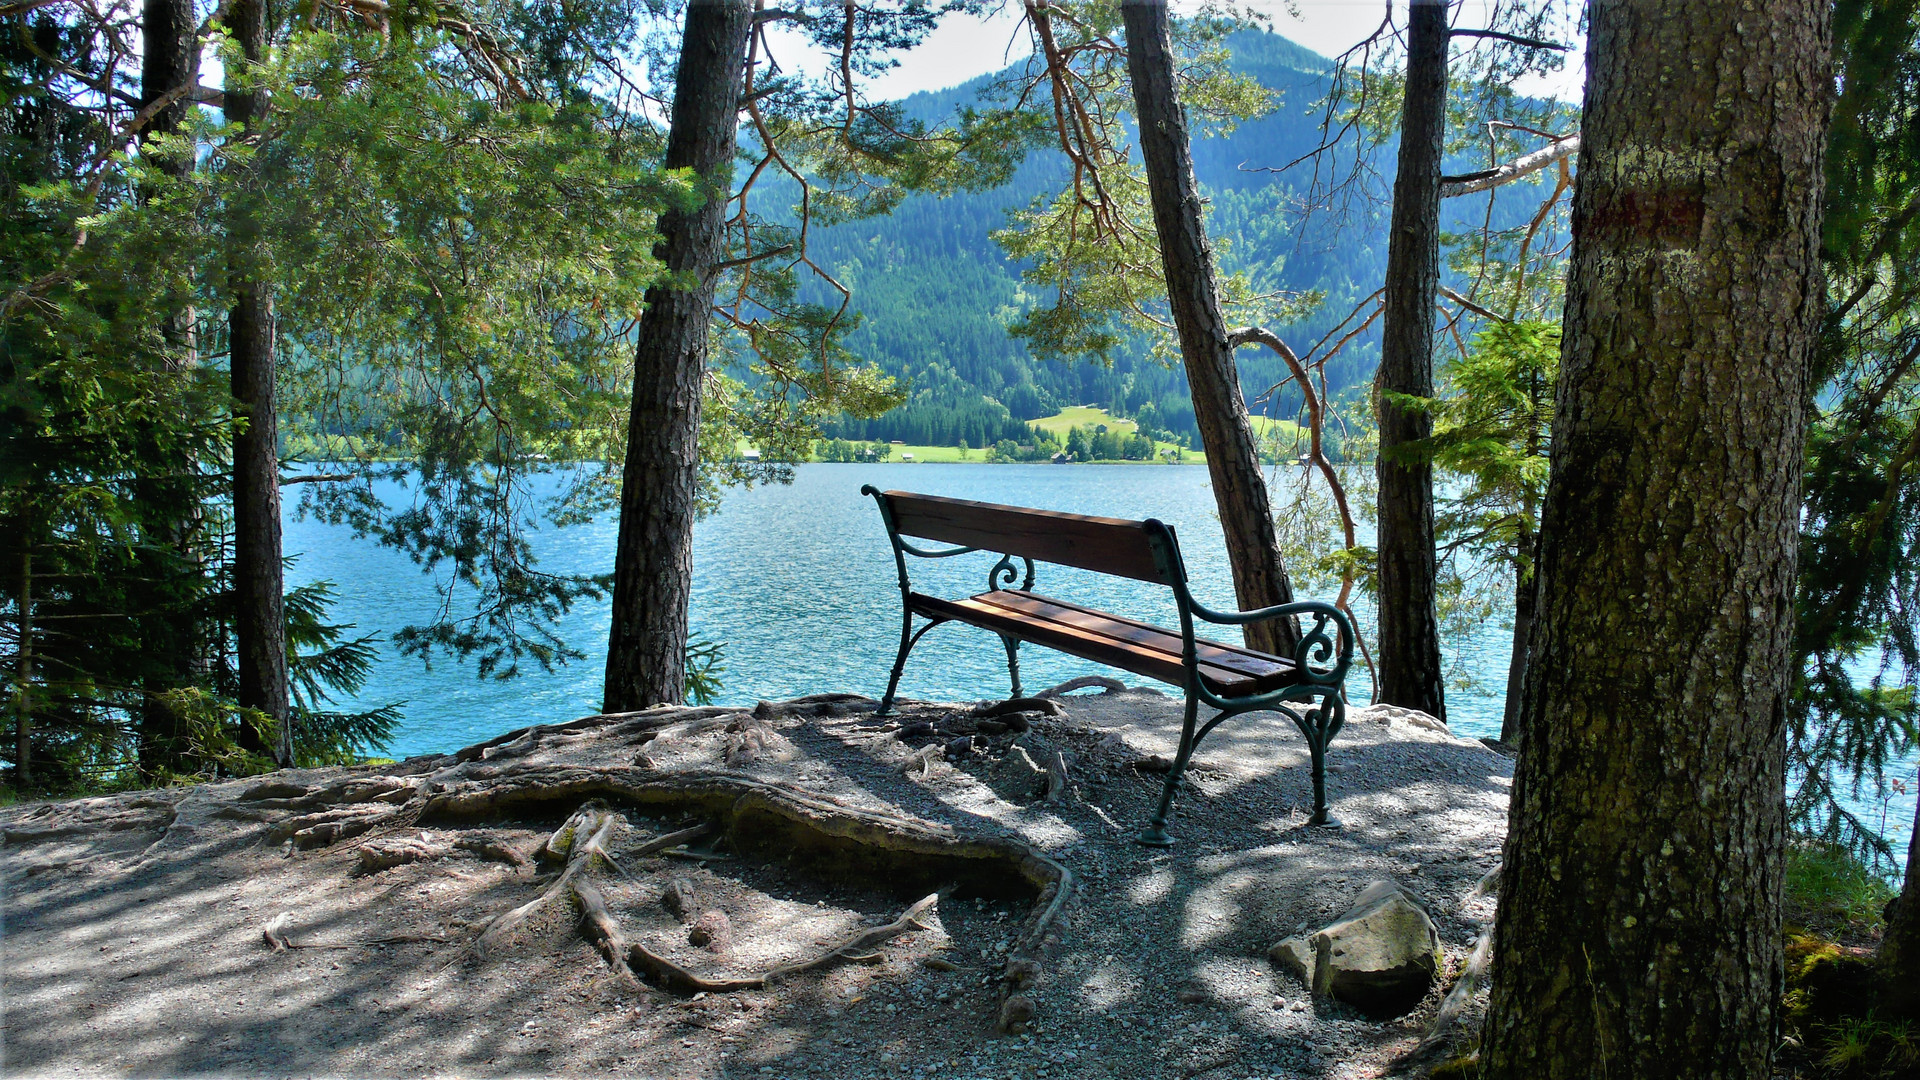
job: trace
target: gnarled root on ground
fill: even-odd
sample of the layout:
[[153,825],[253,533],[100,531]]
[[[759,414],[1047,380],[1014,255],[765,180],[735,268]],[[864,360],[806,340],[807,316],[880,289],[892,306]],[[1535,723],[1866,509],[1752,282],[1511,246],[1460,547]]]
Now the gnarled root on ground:
[[1057,698],[1081,689],[1098,688],[1105,693],[1115,693],[1127,691],[1126,685],[1118,680],[1104,676],[1081,676],[1038,693],[1033,697],[1041,699]]
[[[812,959],[772,969],[760,975],[728,979],[708,979],[636,943],[626,944],[626,963],[614,963],[615,970],[631,975],[631,966],[645,969],[662,988],[676,994],[719,993],[763,989],[780,979],[827,968],[843,962],[869,962],[877,958],[861,952],[900,935],[929,928],[920,919],[935,907],[938,893],[923,898],[892,922],[865,930],[831,947]],[[588,936],[595,941],[624,942],[605,917],[604,904],[595,891],[591,898],[599,907],[599,914]],[[588,897],[581,896],[583,930],[587,925]]]
[[534,899],[502,914],[489,921],[469,948],[474,954],[484,956],[521,925],[543,905],[566,891],[580,872],[587,867],[596,855],[604,855],[603,845],[617,818],[602,805],[589,803],[568,820],[549,840],[542,851],[565,859],[564,868],[556,879]]
[[[458,821],[588,802],[629,806],[654,815],[682,814],[706,818],[709,824],[658,838],[625,857],[667,849],[715,829],[735,851],[762,853],[843,880],[883,881],[900,888],[957,889],[994,896],[1020,891],[1036,898],[1001,978],[1003,999],[1022,998],[1002,1010],[1003,1029],[1018,1030],[1032,1014],[1023,991],[1041,975],[1040,957],[1072,887],[1072,871],[1026,845],[999,838],[961,837],[952,830],[843,804],[778,785],[729,774],[686,773],[663,777],[632,768],[551,766],[519,768],[483,782],[460,783],[430,798],[419,814],[422,822]],[[598,891],[580,872],[595,854],[605,858],[603,821],[585,844],[572,846],[565,871],[542,895],[488,924],[477,944],[488,948],[554,896],[569,891],[580,908],[582,933],[605,955],[623,950],[625,965],[615,972],[645,977],[674,994],[714,993],[761,988],[774,980],[857,958],[859,950],[926,925],[920,921],[936,901],[931,895],[892,923],[866,931],[803,964],[744,977],[708,978],[623,938]],[[575,821],[570,827],[577,836],[586,825]]]
[[[363,874],[465,851],[519,868],[530,860],[491,834],[458,831],[482,820],[567,812],[572,816],[534,853],[556,871],[531,899],[486,921],[460,957],[490,953],[556,898],[577,905],[580,930],[622,980],[646,979],[676,994],[752,989],[844,962],[871,962],[873,946],[924,927],[941,893],[1030,897],[1033,904],[1000,974],[1002,1030],[1019,1031],[1033,1013],[1026,991],[1041,975],[1043,956],[1074,883],[1070,870],[1035,849],[1012,839],[960,835],[951,828],[875,811],[731,772],[660,772],[634,767],[543,764],[534,757],[544,743],[593,733],[631,747],[709,727],[731,726],[733,756],[742,761],[783,750],[769,720],[777,714],[847,714],[870,706],[870,700],[849,695],[822,695],[753,710],[665,707],[521,729],[458,752],[386,766],[384,775],[359,775],[314,786],[277,778],[254,785],[233,804],[241,819],[263,823],[268,840],[297,852],[362,835],[357,862]],[[925,897],[894,921],[855,935],[798,964],[736,977],[707,977],[625,938],[590,872],[601,865],[632,880],[608,847],[618,808],[701,822],[624,850],[620,860],[661,853],[711,857],[683,846],[710,835],[735,852],[779,860],[829,880],[875,884]],[[280,918],[262,932],[271,948],[353,948],[376,942],[294,943]],[[971,721],[982,725],[1050,711],[1020,699]],[[8,842],[33,841],[53,823],[34,822],[26,829],[9,829]],[[155,803],[139,821],[150,828],[172,813],[171,804]],[[1056,796],[1065,795],[1064,761],[1050,762]],[[121,800],[110,809],[121,814],[134,807]],[[442,822],[455,828],[417,831]]]

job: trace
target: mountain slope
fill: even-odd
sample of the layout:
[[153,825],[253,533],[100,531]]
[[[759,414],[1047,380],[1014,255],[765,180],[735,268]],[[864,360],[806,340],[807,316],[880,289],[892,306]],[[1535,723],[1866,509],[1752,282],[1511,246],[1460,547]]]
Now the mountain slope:
[[[1005,328],[1010,319],[1044,299],[1030,294],[990,233],[1006,225],[1006,214],[1054,191],[1066,172],[1057,150],[1036,151],[1006,185],[988,192],[910,196],[891,216],[817,230],[811,252],[850,288],[865,323],[849,337],[850,347],[911,386],[909,405],[875,421],[846,421],[833,429],[840,437],[928,442],[930,417],[954,412],[946,431],[982,432],[998,420],[1037,418],[1072,404],[1095,404],[1129,417],[1151,405],[1154,426],[1190,438],[1196,435],[1183,373],[1147,357],[1144,342],[1116,357],[1113,365],[1038,361]],[[1276,34],[1248,30],[1231,39],[1235,68],[1277,92],[1277,106],[1269,115],[1194,146],[1196,173],[1210,200],[1209,226],[1226,272],[1246,270],[1261,288],[1325,292],[1323,307],[1292,325],[1275,328],[1301,352],[1382,283],[1385,268],[1388,177],[1372,176],[1342,221],[1322,211],[1301,226],[1296,210],[1311,179],[1312,165],[1272,172],[1320,144],[1316,104],[1325,92],[1331,62]],[[1372,336],[1353,342],[1328,368],[1329,385],[1336,390],[1369,380],[1379,352]],[[974,100],[999,76],[987,76],[951,90],[915,95],[902,103],[910,113],[932,119]],[[1264,350],[1247,349],[1240,356],[1243,386],[1250,401],[1286,376],[1282,363]],[[1373,164],[1390,170],[1394,151],[1388,145]]]

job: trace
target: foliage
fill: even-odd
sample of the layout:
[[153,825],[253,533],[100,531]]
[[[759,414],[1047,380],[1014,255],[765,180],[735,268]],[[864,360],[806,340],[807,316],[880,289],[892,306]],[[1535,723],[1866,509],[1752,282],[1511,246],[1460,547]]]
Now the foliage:
[[988,448],[987,460],[992,463],[1029,463],[1050,462],[1056,454],[1064,453],[1060,443],[1054,440],[1050,434],[1036,429],[1030,437],[1030,441],[1017,443],[1012,440],[1001,440]]
[[1920,322],[1920,54],[1920,5],[1910,0],[1845,0],[1834,8],[1835,53],[1842,77],[1828,151],[1826,221],[1822,252],[1828,280],[1828,308],[1816,360],[1816,390],[1805,474],[1796,650],[1800,663],[1788,733],[1792,780],[1788,807],[1798,827],[1881,860],[1892,855],[1876,829],[1841,806],[1836,789],[1885,793],[1888,764],[1915,747],[1920,708],[1912,687],[1920,668],[1920,576],[1914,571],[1920,531],[1920,422]]
[[1864,937],[1881,928],[1883,909],[1896,893],[1885,877],[1843,845],[1795,835],[1789,848],[1784,886],[1784,899],[1789,922],[1830,937]]
[[1075,461],[1153,460],[1155,454],[1153,441],[1145,436],[1135,433],[1107,430],[1105,425],[1098,425],[1094,431],[1077,425],[1070,428],[1065,443],[1065,452]]
[[1791,928],[1787,932],[1785,992],[1781,1004],[1782,1051],[1780,1063],[1794,1075],[1825,1080],[1892,1080],[1913,1075],[1920,1066],[1920,1033],[1912,1021],[1883,1014],[1883,985],[1865,949],[1844,946],[1819,934]]
[[1530,579],[1538,511],[1546,487],[1553,386],[1560,352],[1560,326],[1545,322],[1490,322],[1475,337],[1471,348],[1442,365],[1440,395],[1433,400],[1391,395],[1405,407],[1427,410],[1433,418],[1433,435],[1410,449],[1431,461],[1448,479],[1437,499],[1435,527],[1444,574],[1455,580],[1449,592],[1462,596],[1519,587]]
[[[399,44],[367,32],[308,31],[293,35],[262,79],[273,89],[275,129],[255,163],[299,183],[300,197],[265,222],[282,278],[280,314],[290,360],[282,380],[289,435],[318,443],[353,466],[351,483],[310,486],[302,509],[398,548],[473,598],[467,612],[448,602],[431,624],[403,628],[395,637],[402,651],[420,655],[441,649],[476,659],[478,672],[508,678],[525,658],[545,667],[581,653],[554,634],[551,623],[578,601],[605,595],[604,576],[547,574],[536,565],[528,532],[542,516],[558,521],[597,510],[624,448],[623,405],[629,333],[652,275],[651,224],[660,209],[694,197],[685,178],[663,176],[646,164],[654,137],[643,128],[612,126],[592,101],[488,100],[473,93],[466,70],[429,59],[447,43],[428,31]],[[556,462],[584,462],[544,505],[529,490]]]
[[[209,724],[238,718],[179,717],[181,670],[211,661],[210,640],[193,632],[213,617],[219,583],[207,556],[218,530],[201,508],[215,481],[200,465],[220,458],[228,435],[218,386],[182,358],[182,343],[167,332],[181,286],[200,268],[204,247],[181,203],[150,187],[163,146],[130,164],[121,153],[132,131],[122,110],[91,108],[85,87],[123,81],[112,35],[46,10],[8,21],[0,65],[7,92],[0,123],[0,468],[0,593],[11,613],[3,679],[16,737],[27,726],[34,786],[52,789],[94,785],[107,772],[175,767],[183,747],[219,742]],[[4,756],[17,758],[16,739],[8,739]],[[15,786],[27,783],[16,759]]]
[[717,643],[693,634],[686,649],[686,697],[695,705],[711,705],[717,699],[725,669],[723,661],[725,643]]
[[337,590],[333,583],[319,581],[288,590],[284,603],[288,627],[289,675],[295,763],[301,767],[348,763],[363,759],[383,748],[400,718],[404,700],[361,712],[345,712],[328,708],[341,698],[358,694],[367,681],[377,654],[372,633],[352,638],[346,636],[353,626],[328,623],[325,616]]
[[839,439],[826,439],[816,443],[813,457],[816,461],[845,463],[883,461],[891,455],[891,446],[886,443],[865,443]]
[[[1021,313],[1009,326],[1039,357],[1094,358],[1109,364],[1120,348],[1144,339],[1164,363],[1176,353],[1144,171],[1131,156],[1127,133],[1133,107],[1117,3],[1091,0],[1029,12],[1038,45],[1025,71],[1004,80],[996,89],[1003,101],[1036,109],[1044,96],[1055,118],[1055,135],[1072,169],[1066,183],[1010,215],[1009,226],[993,234],[1009,258],[1023,264],[1022,280],[1052,300]],[[1250,25],[1235,13],[1210,8],[1173,23],[1182,105],[1197,120],[1195,137],[1230,132],[1238,123],[1264,115],[1275,103],[1274,91],[1231,69],[1228,37]],[[1320,297],[1257,292],[1250,275],[1232,273],[1221,283],[1223,305],[1245,322],[1285,321],[1317,305]]]
[[1885,976],[1874,967],[1867,946],[1882,932],[1883,912],[1895,891],[1883,873],[1847,845],[1796,834],[1788,847],[1783,895],[1787,938],[1787,976],[1782,1008],[1785,1062],[1797,1068],[1796,1076],[1873,1079],[1911,1075],[1920,1065],[1920,1042],[1912,1023],[1889,1016],[1881,995]]

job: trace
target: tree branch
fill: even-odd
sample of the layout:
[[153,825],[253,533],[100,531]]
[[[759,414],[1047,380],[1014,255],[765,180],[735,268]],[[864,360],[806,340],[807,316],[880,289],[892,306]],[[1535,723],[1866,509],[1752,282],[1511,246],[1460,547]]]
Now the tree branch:
[[1566,52],[1569,46],[1488,29],[1469,29],[1455,28],[1448,31],[1450,37],[1474,37],[1499,40],[1525,47]]
[[717,263],[707,269],[708,276],[715,276],[729,269],[785,254],[794,250],[793,245],[789,244]]
[[1442,176],[1440,196],[1446,198],[1486,191],[1521,178],[1577,153],[1580,146],[1580,135],[1575,133],[1564,137],[1547,146],[1491,170],[1458,176]]
[[1513,321],[1474,302],[1450,288],[1443,285],[1439,291],[1447,299],[1465,309],[1483,317],[1504,323]]

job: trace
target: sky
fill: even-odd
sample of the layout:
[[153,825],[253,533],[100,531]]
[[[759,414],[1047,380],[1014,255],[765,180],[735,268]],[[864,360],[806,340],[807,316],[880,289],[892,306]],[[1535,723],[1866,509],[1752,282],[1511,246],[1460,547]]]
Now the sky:
[[[900,65],[865,85],[871,100],[898,100],[916,92],[946,89],[1001,69],[1026,56],[1029,50],[1018,0],[1007,0],[987,17],[948,15],[921,46],[899,55]],[[1362,41],[1380,25],[1388,0],[1239,0],[1243,6],[1268,17],[1271,29],[1323,56],[1333,57]],[[1525,80],[1515,87],[1524,94],[1578,101],[1584,77],[1582,39],[1572,39],[1568,62],[1555,77]],[[825,59],[796,32],[778,25],[770,32],[780,64],[817,74]],[[1486,9],[1496,0],[1457,0],[1455,26],[1486,26]],[[202,59],[202,83],[212,87],[223,86],[223,71],[216,51],[208,48]],[[1397,25],[1404,25],[1407,0],[1393,0]],[[1173,0],[1177,8],[1191,6],[1186,0]]]
[[[1027,37],[1021,28],[1021,4],[1010,0],[988,17],[949,15],[920,47],[900,55],[900,66],[869,83],[867,93],[876,100],[897,100],[915,92],[945,89],[1002,68],[1028,55]],[[1388,0],[1252,0],[1245,5],[1269,17],[1272,30],[1322,55],[1333,57],[1368,37],[1381,23]],[[1584,75],[1581,63],[1584,41],[1575,40],[1567,65],[1553,78],[1528,80],[1516,87],[1523,93],[1578,101]],[[1464,0],[1456,9],[1455,26],[1486,26],[1486,10],[1492,0]],[[801,68],[811,70],[796,33],[788,46],[775,53],[784,65],[797,62]],[[1397,25],[1404,25],[1407,0],[1393,0]],[[1188,5],[1175,0],[1176,8]]]

